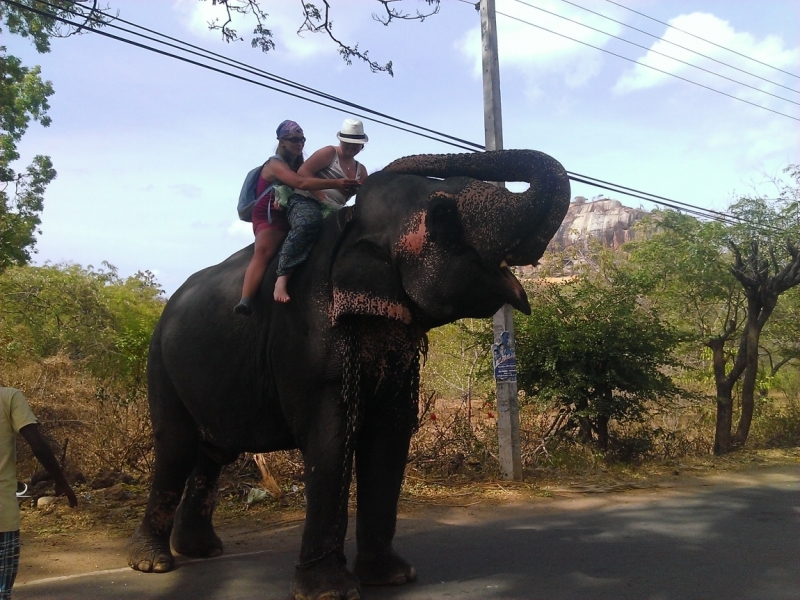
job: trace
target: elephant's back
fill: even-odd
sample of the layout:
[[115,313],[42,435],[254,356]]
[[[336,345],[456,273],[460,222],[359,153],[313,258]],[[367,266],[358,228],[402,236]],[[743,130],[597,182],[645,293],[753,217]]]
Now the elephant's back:
[[253,255],[254,244],[252,244],[235,253],[220,263],[203,269],[191,275],[176,291],[169,300],[164,312],[186,311],[199,303],[208,303],[213,300],[229,297],[236,297],[241,288],[241,279]]
[[240,295],[243,276],[253,252],[252,245],[236,253],[224,261],[195,273],[173,295],[166,306],[153,337],[150,354],[155,381],[151,381],[151,387],[167,386],[175,390],[182,403],[189,411],[209,442],[219,447],[232,448],[243,442],[249,447],[264,444],[258,439],[265,431],[276,437],[276,427],[282,431],[285,426],[273,403],[269,402],[270,388],[268,371],[264,369],[270,307],[268,302],[262,309],[247,317],[234,314],[233,308]]

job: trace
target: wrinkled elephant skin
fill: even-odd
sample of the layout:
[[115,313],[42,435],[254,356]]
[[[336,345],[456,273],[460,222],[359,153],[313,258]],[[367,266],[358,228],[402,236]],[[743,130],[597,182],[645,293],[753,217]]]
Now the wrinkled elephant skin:
[[[128,562],[135,570],[161,572],[175,565],[170,547],[187,556],[210,557],[223,552],[212,522],[221,467],[244,453],[300,448],[304,458],[307,512],[299,560],[291,586],[295,598],[359,598],[360,585],[398,585],[414,580],[417,572],[393,549],[398,500],[411,436],[416,427],[420,351],[428,329],[466,317],[489,317],[507,302],[526,313],[530,310],[525,292],[507,266],[536,263],[566,213],[571,192],[564,168],[550,157],[535,151],[503,151],[477,154],[416,156],[401,159],[369,177],[359,191],[356,205],[326,219],[310,258],[290,279],[290,304],[272,302],[275,263],[267,272],[251,317],[232,314],[253,247],[245,248],[223,262],[193,275],[170,299],[152,337],[148,367],[149,400],[155,440],[155,468],[146,512],[129,545]],[[353,572],[347,569],[343,549],[353,454],[357,478],[356,555]],[[530,190],[517,195],[483,181],[529,181]]]

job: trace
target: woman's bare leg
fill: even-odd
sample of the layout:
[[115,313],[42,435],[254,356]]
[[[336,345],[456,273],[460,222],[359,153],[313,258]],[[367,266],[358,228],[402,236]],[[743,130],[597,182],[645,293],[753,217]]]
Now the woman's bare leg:
[[256,234],[254,253],[250,263],[245,273],[241,300],[234,310],[240,314],[250,314],[252,309],[250,303],[257,293],[265,272],[270,262],[277,252],[286,235],[287,232],[265,229]]

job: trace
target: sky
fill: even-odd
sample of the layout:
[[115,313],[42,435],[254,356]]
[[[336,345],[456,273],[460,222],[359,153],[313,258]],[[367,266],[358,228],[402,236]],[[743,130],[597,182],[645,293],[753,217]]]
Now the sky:
[[[800,5],[794,0],[603,0],[496,0],[504,143],[505,148],[531,148],[552,155],[569,171],[720,211],[738,194],[777,195],[773,181],[787,165],[800,162],[800,69]],[[34,264],[72,262],[99,268],[105,260],[124,276],[150,269],[169,296],[194,272],[223,260],[253,240],[251,225],[237,220],[236,203],[245,174],[275,152],[275,127],[286,118],[299,122],[307,137],[306,154],[336,141],[335,134],[350,112],[340,112],[90,33],[52,41],[52,52],[40,56],[27,40],[2,32],[2,43],[27,65],[41,65],[43,77],[54,84],[48,129],[32,123],[20,146],[20,170],[37,154],[50,155],[59,174],[47,191]],[[440,13],[422,21],[396,21],[385,27],[371,17],[382,5],[370,0],[331,0],[336,36],[365,50],[380,64],[392,60],[395,76],[372,72],[358,60],[348,67],[326,35],[296,32],[302,21],[300,1],[262,0],[277,49],[265,53],[251,47],[246,34],[255,24],[245,16],[234,23],[246,41],[227,44],[206,23],[225,14],[209,0],[107,0],[120,17],[369,108],[476,143],[484,143],[479,12],[467,1],[443,0]],[[359,159],[371,173],[403,155],[464,151],[365,119],[369,142]],[[653,208],[649,203],[575,183],[571,194],[591,198],[603,193],[629,206]],[[407,0],[395,5],[410,12],[427,9],[424,0]],[[604,33],[563,20],[531,6],[573,19]],[[623,8],[619,4],[674,26],[669,27]],[[685,30],[720,45],[706,43],[673,28]],[[654,52],[667,53],[685,62],[675,62]],[[629,45],[606,34],[622,37],[640,46]],[[655,71],[610,53],[660,69]]]

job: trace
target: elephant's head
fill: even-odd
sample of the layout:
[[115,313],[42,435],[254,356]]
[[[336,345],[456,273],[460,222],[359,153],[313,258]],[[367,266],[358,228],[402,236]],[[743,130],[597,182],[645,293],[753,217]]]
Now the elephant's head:
[[[342,235],[334,255],[331,271],[333,290],[332,318],[348,314],[380,315],[431,328],[464,317],[489,317],[506,302],[527,314],[531,311],[524,290],[508,266],[536,264],[565,216],[571,192],[567,175],[561,164],[543,153],[523,149],[470,154],[413,156],[400,159],[369,177],[359,191],[353,216]],[[530,188],[522,193],[513,193],[484,181],[528,181]]]

